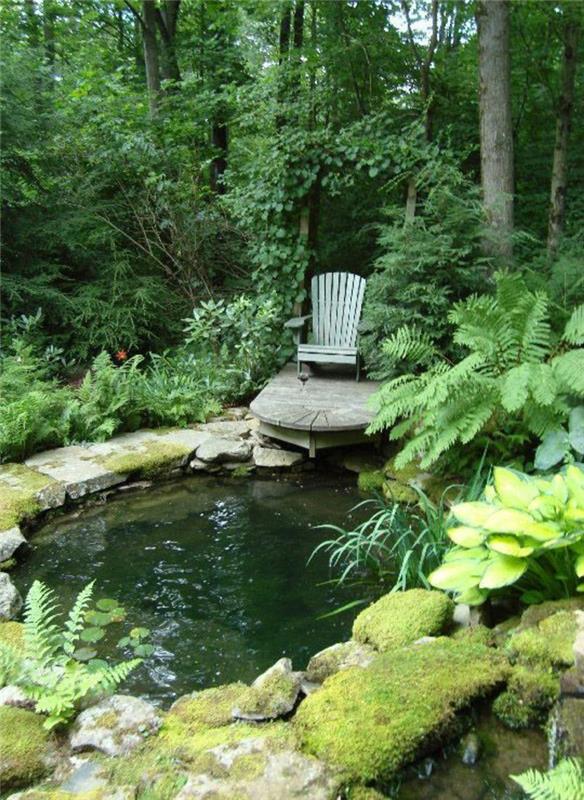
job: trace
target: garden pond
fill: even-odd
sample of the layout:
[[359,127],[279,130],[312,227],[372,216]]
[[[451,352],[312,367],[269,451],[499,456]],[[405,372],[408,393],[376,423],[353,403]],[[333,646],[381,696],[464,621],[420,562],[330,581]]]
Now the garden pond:
[[[157,651],[126,682],[124,689],[166,706],[179,695],[213,685],[239,680],[250,682],[283,655],[290,657],[296,669],[304,668],[312,653],[350,636],[352,613],[319,618],[353,599],[353,595],[331,584],[326,554],[322,554],[307,564],[310,553],[327,534],[315,526],[325,523],[343,524],[349,511],[362,499],[353,482],[328,482],[315,478],[282,481],[197,476],[134,494],[121,495],[107,504],[81,510],[78,515],[58,516],[35,535],[28,557],[13,577],[23,595],[37,577],[56,590],[64,607],[69,608],[80,588],[95,579],[95,597],[114,597],[125,607],[129,624],[149,628]],[[121,658],[114,645],[119,637],[113,626],[99,646],[100,653]]]

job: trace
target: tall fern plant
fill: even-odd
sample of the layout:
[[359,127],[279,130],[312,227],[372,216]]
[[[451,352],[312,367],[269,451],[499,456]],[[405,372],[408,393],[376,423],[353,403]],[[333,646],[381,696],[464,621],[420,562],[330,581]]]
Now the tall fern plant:
[[455,305],[449,314],[449,321],[454,327],[453,341],[465,355],[456,363],[449,362],[437,352],[430,337],[413,327],[403,326],[384,342],[383,349],[386,359],[394,364],[403,360],[432,364],[423,373],[402,375],[383,384],[377,395],[379,411],[369,430],[370,434],[388,429],[392,440],[409,439],[395,461],[399,468],[419,457],[423,469],[429,467],[455,445],[466,445],[485,432],[492,438],[507,435],[520,438],[541,437],[560,426],[566,419],[572,406],[584,397],[584,304],[574,310],[561,335],[554,334],[550,325],[549,300],[543,291],[530,291],[521,276],[498,272],[496,276],[496,292],[492,295],[473,296]]
[[79,593],[61,628],[57,623],[61,613],[54,592],[40,581],[34,581],[26,599],[25,608],[23,649],[0,641],[0,686],[10,683],[19,687],[35,704],[36,712],[48,715],[44,725],[49,729],[68,722],[75,715],[79,702],[85,697],[114,690],[142,660],[135,658],[112,666],[98,659],[91,659],[86,663],[78,657],[78,647],[87,628],[87,620],[93,593],[93,582]]

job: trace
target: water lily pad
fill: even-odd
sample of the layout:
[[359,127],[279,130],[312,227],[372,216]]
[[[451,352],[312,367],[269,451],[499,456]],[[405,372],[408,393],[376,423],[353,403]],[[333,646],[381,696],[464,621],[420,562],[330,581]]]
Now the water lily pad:
[[74,651],[73,656],[77,661],[87,662],[94,658],[98,651],[88,647],[81,647]]
[[102,598],[96,602],[96,607],[100,610],[106,612],[112,611],[114,609],[118,608],[119,604],[117,600],[109,598]]
[[80,635],[81,640],[87,642],[93,643],[98,641],[102,639],[105,635],[105,631],[101,628],[97,627],[91,627],[82,631]]

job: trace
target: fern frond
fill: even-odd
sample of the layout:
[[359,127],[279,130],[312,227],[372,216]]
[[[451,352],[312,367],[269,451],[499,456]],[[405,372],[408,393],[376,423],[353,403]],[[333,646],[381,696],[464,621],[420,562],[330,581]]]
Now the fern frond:
[[543,361],[549,353],[551,344],[550,335],[551,331],[548,314],[548,296],[541,292],[536,292],[535,294],[527,296],[525,300],[526,314],[522,322],[521,339],[520,343],[521,351],[519,356],[523,362],[537,363]]
[[574,309],[565,327],[564,332],[562,337],[565,342],[575,345],[584,345],[584,304],[581,304]]
[[23,632],[25,648],[29,657],[36,661],[43,667],[48,665],[58,657],[60,641],[59,629],[55,622],[58,617],[59,606],[55,599],[55,594],[50,588],[35,579],[27,595],[25,603],[24,628]]
[[575,349],[562,354],[551,361],[554,377],[561,387],[563,391],[579,398],[584,397],[584,349]]
[[63,635],[63,649],[69,656],[73,653],[81,632],[85,624],[85,619],[93,593],[95,581],[92,581],[85,587],[81,591],[78,595],[74,604],[68,615],[65,625],[65,631]]
[[581,800],[584,792],[584,767],[582,762],[574,758],[570,758],[561,761],[555,768],[546,773],[531,769],[519,775],[510,776],[526,793],[531,800]]
[[415,325],[404,325],[397,329],[382,345],[384,355],[394,364],[406,359],[417,364],[430,361],[437,353],[431,338]]
[[501,386],[501,403],[504,409],[510,413],[515,412],[522,408],[528,398],[531,373],[531,365],[527,363],[523,363],[508,371],[503,380]]

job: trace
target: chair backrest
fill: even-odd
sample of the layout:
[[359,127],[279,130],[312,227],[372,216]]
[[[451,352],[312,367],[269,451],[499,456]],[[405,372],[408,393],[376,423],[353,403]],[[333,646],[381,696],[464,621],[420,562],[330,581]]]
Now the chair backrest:
[[357,328],[360,318],[366,280],[358,275],[346,272],[322,273],[313,277],[311,286],[313,313],[313,332],[316,344],[330,346],[355,347],[357,339]]

